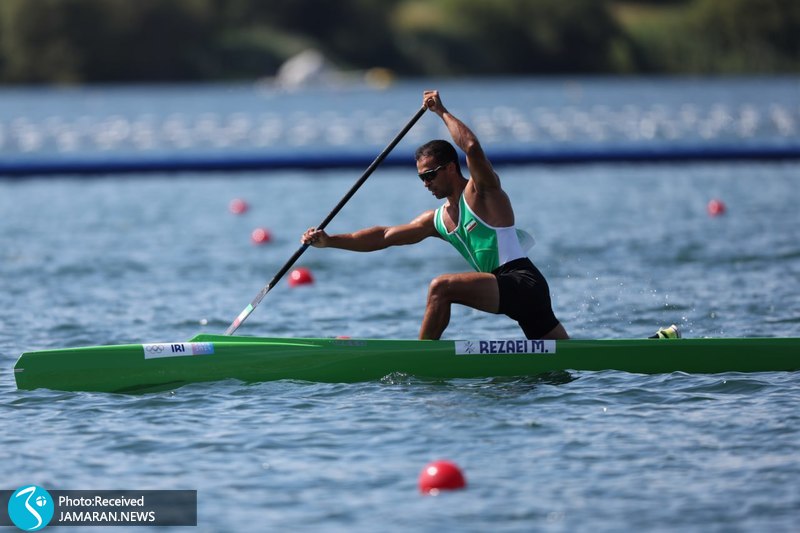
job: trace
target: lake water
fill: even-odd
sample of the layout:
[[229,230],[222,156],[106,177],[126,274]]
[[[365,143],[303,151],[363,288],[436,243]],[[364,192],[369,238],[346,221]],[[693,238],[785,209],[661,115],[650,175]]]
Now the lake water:
[[[0,417],[0,475],[7,490],[32,482],[48,489],[198,489],[198,531],[291,530],[324,531],[794,531],[800,521],[800,373],[638,375],[611,371],[516,379],[429,381],[394,374],[378,382],[345,385],[296,382],[198,384],[142,396],[16,390],[11,367],[22,351],[69,346],[185,340],[200,332],[221,333],[293,253],[303,230],[322,221],[364,169],[312,172],[165,174],[109,176],[88,180],[72,176],[0,181]],[[800,336],[800,162],[504,166],[498,170],[515,206],[518,224],[537,236],[530,255],[550,281],[556,313],[574,338],[645,337],[662,325],[679,324],[687,337]],[[238,332],[242,335],[416,338],[429,280],[442,272],[466,270],[466,263],[444,243],[432,242],[368,255],[310,248],[297,263],[312,270],[315,284],[293,289],[283,282],[269,294]],[[794,119],[799,109],[789,96],[797,81],[691,81],[697,92],[686,95],[686,82],[642,82],[653,90],[607,80],[581,85],[581,101],[648,107],[659,102],[678,110],[699,98],[734,109],[777,101]],[[173,87],[82,92],[3,92],[0,108],[39,95],[25,116],[69,116],[82,104],[137,117],[136,100],[151,110],[191,104],[198,109],[231,109],[230,89],[193,88],[182,104]],[[335,232],[406,221],[438,204],[420,184],[412,165],[379,169],[328,227]],[[387,92],[317,91],[286,97],[351,116],[390,101],[395,112],[371,147],[383,148],[420,104],[409,84]],[[576,85],[531,80],[499,83],[505,106],[521,108],[538,99],[562,118]],[[520,337],[518,327],[507,318],[456,308],[445,338]],[[462,466],[468,489],[424,498],[415,486],[424,464],[445,457]],[[453,113],[473,117],[470,106],[490,108],[491,84],[450,83]],[[427,115],[396,150],[408,152],[439,126]],[[763,122],[754,138],[796,143],[798,132]],[[254,227],[270,228],[273,242],[255,247],[249,238]],[[236,217],[227,208],[233,198],[246,199],[251,210]],[[728,208],[722,217],[707,214],[708,201],[720,198]],[[59,154],[56,143],[36,148]],[[96,148],[81,144],[82,155]]]

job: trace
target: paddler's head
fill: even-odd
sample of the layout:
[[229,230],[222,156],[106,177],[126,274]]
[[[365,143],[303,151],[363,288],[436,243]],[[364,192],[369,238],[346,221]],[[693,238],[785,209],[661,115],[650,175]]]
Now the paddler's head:
[[427,188],[438,198],[445,198],[451,194],[453,179],[461,179],[461,170],[457,153],[452,144],[444,140],[432,140],[418,148],[415,153],[416,164],[419,177]]

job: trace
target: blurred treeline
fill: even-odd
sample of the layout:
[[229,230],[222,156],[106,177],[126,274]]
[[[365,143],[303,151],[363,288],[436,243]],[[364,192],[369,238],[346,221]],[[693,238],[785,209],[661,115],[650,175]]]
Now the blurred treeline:
[[689,74],[800,73],[800,0],[231,0],[0,0],[0,83],[67,83],[251,79],[273,75],[287,58],[310,47],[321,51],[333,64],[347,71],[382,66],[402,76],[428,76],[548,74],[623,74],[644,73]]

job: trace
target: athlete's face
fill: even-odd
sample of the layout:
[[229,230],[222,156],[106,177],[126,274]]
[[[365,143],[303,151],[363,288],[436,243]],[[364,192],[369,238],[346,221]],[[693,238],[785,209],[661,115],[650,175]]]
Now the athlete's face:
[[419,159],[417,163],[418,176],[422,181],[424,185],[433,195],[439,199],[447,197],[447,182],[444,178],[444,174],[449,170],[449,163],[439,164],[432,156],[427,156]]

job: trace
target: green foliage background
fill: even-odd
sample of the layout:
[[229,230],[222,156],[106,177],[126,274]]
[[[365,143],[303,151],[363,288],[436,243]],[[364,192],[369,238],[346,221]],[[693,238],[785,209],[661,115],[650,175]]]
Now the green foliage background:
[[381,66],[403,76],[515,75],[664,73],[691,74],[800,73],[800,0],[653,0],[647,1],[579,0],[1,0],[0,5],[0,83],[30,83],[147,82],[249,79],[273,75],[284,60],[305,49],[316,48],[340,68],[355,70]]

